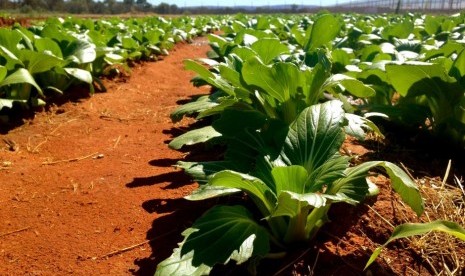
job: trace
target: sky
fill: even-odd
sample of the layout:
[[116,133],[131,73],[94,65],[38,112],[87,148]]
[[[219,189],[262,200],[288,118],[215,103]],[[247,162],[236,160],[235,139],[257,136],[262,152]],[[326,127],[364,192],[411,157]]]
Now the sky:
[[347,1],[341,0],[303,0],[226,0],[163,0],[148,0],[148,2],[154,5],[158,5],[162,2],[170,4],[174,4],[179,7],[192,6],[256,6],[279,5],[283,4],[314,5],[322,5],[326,6],[333,5],[337,2],[341,3]]

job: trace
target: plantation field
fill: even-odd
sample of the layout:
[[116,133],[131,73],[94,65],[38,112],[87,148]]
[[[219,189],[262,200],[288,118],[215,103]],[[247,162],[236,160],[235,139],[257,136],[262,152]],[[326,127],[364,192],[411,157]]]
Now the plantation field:
[[[0,275],[154,275],[194,275],[209,272],[214,275],[246,275],[255,271],[260,275],[430,275],[448,272],[459,276],[465,269],[465,242],[432,230],[424,226],[406,226],[421,236],[392,241],[364,272],[364,268],[373,252],[394,233],[406,234],[395,226],[408,222],[455,221],[434,223],[430,226],[464,240],[465,194],[461,185],[465,164],[463,157],[463,88],[465,52],[462,39],[465,23],[456,18],[452,27],[440,19],[416,16],[390,19],[391,27],[381,28],[388,20],[368,17],[355,23],[356,18],[326,15],[312,17],[279,19],[267,16],[251,22],[247,17],[223,18],[130,20],[124,23],[110,19],[93,26],[89,20],[69,19],[59,31],[57,19],[50,19],[45,27],[21,28],[14,34],[0,29],[0,103],[3,107],[0,145]],[[2,35],[18,42],[7,50]],[[181,251],[173,251],[184,238]],[[207,35],[220,26],[222,31]],[[340,39],[340,34],[348,34],[348,39]],[[54,56],[46,62],[38,58]]]

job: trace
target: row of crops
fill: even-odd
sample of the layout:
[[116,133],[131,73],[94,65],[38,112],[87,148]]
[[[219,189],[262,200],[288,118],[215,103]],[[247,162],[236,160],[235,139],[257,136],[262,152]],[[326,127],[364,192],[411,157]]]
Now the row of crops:
[[65,94],[71,86],[82,85],[88,86],[90,93],[94,92],[94,85],[101,90],[105,90],[99,78],[113,73],[113,71],[127,68],[130,63],[142,60],[153,60],[162,55],[167,55],[169,50],[178,42],[185,41],[190,42],[193,37],[214,31],[218,28],[219,21],[209,17],[198,17],[194,18],[182,17],[167,19],[160,17],[150,17],[124,20],[116,19],[95,20],[72,18],[63,19],[59,18],[50,18],[34,26],[26,28],[19,25],[9,28],[0,29],[0,111],[10,109],[17,105],[27,108],[46,104],[47,100]]
[[[371,161],[354,164],[350,157],[341,154],[342,143],[347,135],[362,140],[370,133],[383,136],[372,120],[385,120],[448,141],[452,147],[464,148],[465,144],[465,40],[465,16],[439,17],[410,14],[403,16],[365,16],[320,14],[312,16],[279,17],[273,16],[252,17],[237,16],[222,27],[223,35],[209,35],[211,46],[208,59],[185,60],[186,67],[199,75],[192,80],[195,86],[210,85],[212,92],[180,107],[171,114],[174,122],[193,115],[203,126],[175,138],[169,145],[174,149],[201,143],[223,146],[224,159],[198,162],[178,162],[178,166],[194,178],[201,185],[185,199],[196,201],[245,193],[252,203],[214,206],[182,233],[184,239],[170,257],[158,265],[156,275],[201,275],[210,273],[216,264],[246,263],[253,274],[256,264],[263,258],[280,256],[297,245],[308,244],[328,220],[327,214],[333,203],[342,202],[355,205],[378,193],[378,188],[367,179],[370,169],[381,166],[391,180],[391,186],[419,217],[424,212],[424,202],[414,181],[397,165],[384,161]],[[437,221],[429,224],[404,224],[395,229],[391,239],[425,233],[431,230],[443,231],[465,240],[465,230],[453,222]],[[374,252],[367,265],[374,261],[381,251],[382,246]]]
[[[169,19],[157,17],[122,20],[118,19],[93,20],[51,18],[32,27],[15,26],[10,29],[0,29],[0,111],[12,109],[16,105],[27,107],[42,105],[49,100],[66,93],[72,85],[86,85],[91,93],[96,88],[104,90],[99,78],[139,60],[155,60],[158,56],[167,54],[174,44],[221,28],[222,35],[208,35],[212,50],[208,54],[209,58],[185,61],[186,68],[199,74],[192,81],[195,86],[210,85],[212,92],[180,107],[171,114],[174,123],[186,116],[195,116],[203,127],[192,130],[174,139],[169,146],[174,149],[202,143],[225,148],[224,159],[199,162],[180,162],[176,164],[201,184],[187,199],[197,201],[245,192],[252,204],[218,205],[208,211],[183,233],[184,240],[169,258],[159,264],[157,275],[201,275],[211,272],[215,265],[235,261],[238,265],[247,262],[252,273],[260,259],[280,256],[297,245],[308,244],[328,220],[327,214],[333,203],[342,202],[355,205],[378,193],[378,188],[366,178],[372,168],[381,167],[390,178],[392,187],[419,217],[424,212],[424,202],[414,181],[397,165],[383,160],[358,163],[341,153],[342,144],[347,135],[362,140],[369,134],[383,137],[375,122],[387,122],[430,135],[462,150],[465,146],[465,16],[436,17],[414,14],[386,16],[316,14],[309,16],[266,16],[182,17]],[[407,224],[395,229],[392,239],[434,230],[444,231],[465,240],[465,230],[455,223],[437,221],[430,224]],[[377,249],[368,264],[381,252]]]

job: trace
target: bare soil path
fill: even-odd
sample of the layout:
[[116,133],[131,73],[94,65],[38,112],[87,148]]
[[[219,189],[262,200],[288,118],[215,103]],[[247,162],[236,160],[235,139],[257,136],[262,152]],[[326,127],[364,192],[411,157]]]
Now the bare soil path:
[[128,81],[108,82],[108,92],[65,104],[37,114],[34,119],[0,136],[0,275],[119,275],[132,273],[153,274],[157,251],[153,253],[147,240],[151,240],[152,247],[162,238],[173,237],[168,245],[161,246],[163,258],[175,245],[180,232],[191,223],[180,218],[173,224],[166,224],[161,217],[176,210],[171,210],[166,200],[179,198],[187,194],[194,186],[186,176],[170,167],[183,155],[167,148],[166,141],[172,138],[171,128],[175,129],[169,118],[169,114],[175,107],[178,100],[206,92],[193,87],[189,81],[194,75],[184,70],[182,61],[187,58],[204,57],[209,47],[205,39],[197,39],[193,45],[180,44],[163,60],[134,68]]

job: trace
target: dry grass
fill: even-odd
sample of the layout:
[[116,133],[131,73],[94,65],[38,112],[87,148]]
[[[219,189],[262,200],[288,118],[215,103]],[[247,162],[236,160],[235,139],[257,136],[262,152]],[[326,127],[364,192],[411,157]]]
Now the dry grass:
[[[447,220],[457,223],[463,227],[465,224],[465,191],[463,187],[463,180],[455,176],[453,178],[453,184],[447,184],[446,181],[449,177],[450,161],[442,181],[440,178],[429,178],[425,177],[418,180],[421,193],[424,198],[425,206],[425,210],[424,214],[420,219],[421,222],[431,222],[437,220]],[[462,275],[465,270],[465,242],[458,239],[450,235],[440,232],[431,232],[422,236],[417,236],[410,238],[409,246],[419,254],[429,266],[435,275]],[[401,201],[395,202],[400,215],[404,216],[401,219],[407,222],[411,221],[410,217],[405,207]]]

